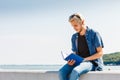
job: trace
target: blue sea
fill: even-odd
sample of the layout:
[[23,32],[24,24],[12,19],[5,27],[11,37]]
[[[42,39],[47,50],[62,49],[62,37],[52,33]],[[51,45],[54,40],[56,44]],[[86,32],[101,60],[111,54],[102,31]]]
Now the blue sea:
[[[0,70],[39,70],[52,71],[57,71],[64,65],[0,65]],[[104,66],[104,70],[120,70],[120,66]]]

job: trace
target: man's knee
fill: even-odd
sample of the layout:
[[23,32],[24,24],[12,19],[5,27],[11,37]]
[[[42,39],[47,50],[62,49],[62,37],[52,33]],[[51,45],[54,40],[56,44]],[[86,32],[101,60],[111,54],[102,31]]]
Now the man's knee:
[[80,67],[79,66],[75,68],[74,69],[71,74],[72,75],[79,76],[86,73],[90,71],[92,69]]

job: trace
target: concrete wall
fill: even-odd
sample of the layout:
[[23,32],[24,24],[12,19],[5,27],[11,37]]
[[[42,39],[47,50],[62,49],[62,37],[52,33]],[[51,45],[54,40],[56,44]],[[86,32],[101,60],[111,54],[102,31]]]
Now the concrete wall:
[[[59,80],[58,77],[58,72],[56,71],[17,71],[12,70],[8,71],[0,71],[0,80]],[[120,80],[120,71],[102,71],[98,72],[90,72],[81,76],[80,80]]]
[[99,72],[90,72],[86,74],[81,76],[80,80],[120,80],[120,71],[101,71]]

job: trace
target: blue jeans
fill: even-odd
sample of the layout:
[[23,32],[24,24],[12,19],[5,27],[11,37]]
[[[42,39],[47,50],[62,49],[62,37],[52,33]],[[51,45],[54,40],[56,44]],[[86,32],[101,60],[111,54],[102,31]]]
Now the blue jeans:
[[59,79],[62,80],[79,80],[79,78],[81,75],[86,73],[90,71],[94,71],[94,64],[93,66],[92,62],[88,61],[86,62],[82,62],[80,65],[76,66],[75,65],[71,66],[67,64],[64,65],[59,71]]

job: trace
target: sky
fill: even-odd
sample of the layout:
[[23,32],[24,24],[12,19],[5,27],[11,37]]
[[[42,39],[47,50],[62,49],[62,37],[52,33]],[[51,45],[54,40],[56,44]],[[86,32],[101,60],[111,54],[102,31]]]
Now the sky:
[[68,51],[71,50],[71,37],[74,32],[75,34],[75,32],[68,21],[68,17],[72,14],[75,13],[79,13],[83,15],[85,19],[86,25],[93,29],[98,31],[102,37],[104,44],[104,54],[106,54],[120,51],[120,40],[119,36],[120,32],[119,30],[120,24],[119,25],[120,13],[120,0],[69,0],[0,0],[0,56],[0,64],[62,64],[67,63],[62,59],[61,52],[61,51],[66,50]]

